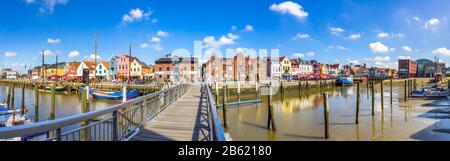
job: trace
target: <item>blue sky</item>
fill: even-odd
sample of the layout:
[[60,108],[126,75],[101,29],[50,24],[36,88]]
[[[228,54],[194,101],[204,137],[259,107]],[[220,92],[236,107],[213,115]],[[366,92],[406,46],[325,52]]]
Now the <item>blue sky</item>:
[[450,5],[446,0],[335,0],[299,0],[295,1],[261,0],[213,0],[209,1],[199,0],[80,0],[11,0],[0,2],[0,60],[3,65],[22,71],[25,64],[40,65],[40,50],[47,50],[46,62],[54,62],[57,52],[61,61],[88,60],[94,49],[94,33],[97,32],[99,44],[98,52],[102,60],[109,59],[111,55],[127,52],[131,43],[133,54],[148,63],[153,64],[156,59],[176,49],[183,48],[193,52],[194,41],[203,41],[204,47],[214,47],[223,50],[227,48],[280,49],[280,55],[310,59],[316,59],[322,62],[346,64],[350,62],[389,67],[396,67],[396,62],[399,57],[409,57],[413,59],[430,58],[439,55],[444,62],[448,62],[450,57],[450,29],[448,20]]

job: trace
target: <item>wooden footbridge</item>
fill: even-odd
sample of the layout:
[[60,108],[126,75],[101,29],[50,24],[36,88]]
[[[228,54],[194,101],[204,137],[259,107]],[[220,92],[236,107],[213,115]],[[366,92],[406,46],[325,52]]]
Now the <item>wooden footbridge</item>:
[[45,141],[226,141],[221,123],[217,114],[216,105],[209,86],[204,83],[200,84],[192,85],[183,84],[159,91],[145,96],[103,109],[59,119],[42,122],[26,125],[0,128],[0,139],[42,140]]

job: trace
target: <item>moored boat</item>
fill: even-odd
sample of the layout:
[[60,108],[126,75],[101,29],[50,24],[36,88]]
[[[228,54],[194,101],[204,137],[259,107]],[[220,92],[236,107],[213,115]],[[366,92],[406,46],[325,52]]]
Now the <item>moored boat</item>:
[[[67,89],[63,86],[58,86],[54,87],[55,89],[55,91],[61,92],[59,91],[64,91]],[[49,86],[47,86],[46,85],[45,90],[52,90],[53,87]]]
[[[94,91],[92,94],[92,95],[95,99],[106,100],[122,100],[123,96],[122,92],[110,92]],[[127,91],[126,94],[127,99],[133,99],[138,97],[140,93],[139,90],[130,90],[132,91]]]
[[352,85],[353,83],[353,77],[349,75],[340,75],[337,80],[336,83],[336,85],[341,86]]
[[440,88],[436,86],[432,86],[434,87],[426,87],[419,89],[421,90],[416,90],[411,92],[411,97],[447,97],[449,93],[448,89]]

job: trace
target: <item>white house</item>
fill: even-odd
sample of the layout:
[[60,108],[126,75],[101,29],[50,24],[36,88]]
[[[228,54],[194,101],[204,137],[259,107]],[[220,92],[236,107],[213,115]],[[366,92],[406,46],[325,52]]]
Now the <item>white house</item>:
[[96,71],[97,72],[96,75],[98,78],[110,79],[109,74],[110,74],[109,67],[109,62],[101,62],[97,64]]
[[6,79],[12,80],[13,79],[17,79],[18,75],[18,72],[12,71],[7,71],[6,74]]
[[299,74],[304,75],[312,74],[314,73],[312,64],[308,61],[304,60],[300,60],[299,63]]
[[95,66],[95,62],[83,62],[78,66],[77,71],[77,76],[83,76],[83,69],[89,69],[89,79],[93,79],[94,75],[94,72],[96,68]]

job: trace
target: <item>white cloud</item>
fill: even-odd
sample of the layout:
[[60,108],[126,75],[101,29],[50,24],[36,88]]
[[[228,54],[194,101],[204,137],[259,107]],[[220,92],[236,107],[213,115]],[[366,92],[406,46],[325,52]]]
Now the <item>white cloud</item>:
[[213,36],[208,36],[203,39],[203,43],[205,48],[209,47],[216,48],[220,48],[222,46],[226,45],[230,45],[235,44],[235,39],[236,41],[239,37],[240,36],[231,33],[227,33],[229,34],[223,36],[218,40]]
[[235,53],[241,53],[245,56],[257,57],[256,56],[257,53],[255,49],[247,48],[242,48],[240,47],[235,49]]
[[97,61],[101,61],[101,56],[97,55],[96,57],[95,54],[91,54],[90,56],[84,56],[84,60],[85,59],[92,61],[96,59],[94,58],[97,58]]
[[122,19],[122,23],[130,23],[137,22],[148,19],[148,17],[153,13],[150,11],[147,12],[138,8],[130,10],[128,14],[123,15]]
[[50,44],[57,44],[61,42],[62,41],[58,38],[48,38],[47,42]]
[[369,46],[373,53],[387,53],[387,52],[395,50],[395,49],[387,47],[387,46],[380,42],[373,42],[375,43],[370,43]]
[[[54,12],[54,10],[55,6],[59,4],[64,5],[68,3],[68,0],[43,0],[40,8],[39,9],[40,12],[43,13],[53,14]],[[34,0],[28,1],[30,0],[25,1],[29,4],[32,3],[34,3]],[[28,3],[29,2],[31,3]]]
[[159,37],[168,37],[169,35],[169,33],[161,30],[160,30],[155,34]]
[[359,33],[355,34],[353,34],[349,35],[347,39],[352,40],[357,40],[361,38],[361,34]]
[[146,48],[150,45],[147,43],[142,43],[141,45],[140,43],[140,48]]
[[435,54],[439,54],[443,56],[450,56],[450,50],[444,47],[440,48],[433,50],[434,55]]
[[329,28],[331,32],[331,34],[336,35],[341,35],[339,34],[343,32],[346,30],[339,27],[331,27]]
[[279,4],[272,4],[269,9],[273,11],[278,12],[284,15],[285,14],[290,14],[300,19],[304,19],[305,18],[309,15],[308,13],[304,11],[303,7],[299,4],[291,1],[287,1]]
[[302,53],[295,53],[291,55],[293,56],[291,57],[296,58],[303,58],[306,56]]
[[380,33],[379,32],[377,36],[380,38],[388,38],[389,37],[389,33],[383,32]]
[[373,60],[376,62],[386,62],[390,61],[390,57],[388,56],[380,57],[382,56],[376,56],[376,58],[375,56]]
[[438,26],[440,22],[439,19],[435,18],[433,18],[428,20],[427,20],[425,24],[425,28],[435,27]]
[[349,59],[348,62],[348,64],[360,64],[358,60],[353,60]]
[[[54,52],[50,50],[44,50],[44,56],[48,56],[55,55],[55,52]],[[42,51],[40,51],[39,54],[42,55]]]
[[310,57],[314,57],[315,56],[315,52],[307,52],[306,55]]
[[7,57],[13,57],[17,55],[17,53],[13,51],[8,51],[4,53],[4,56]]
[[411,47],[407,46],[403,46],[402,48],[404,51],[411,52],[412,51]]
[[151,22],[153,23],[151,24],[155,24],[159,22],[159,20],[155,18],[153,18]]
[[152,37],[151,41],[154,42],[160,42],[162,40],[158,37]]
[[245,30],[246,31],[250,32],[254,31],[254,27],[251,25],[246,25]]
[[75,51],[71,51],[68,56],[70,58],[75,58],[79,56],[80,54],[80,52],[76,50]]
[[409,56],[398,56],[398,59],[411,59],[411,57]]
[[310,37],[310,35],[308,34],[297,33],[295,37],[291,38],[294,40],[305,39],[309,39]]
[[420,18],[416,16],[412,18],[416,21],[420,21]]
[[233,25],[231,28],[232,31],[236,31],[237,30],[237,26]]
[[336,45],[334,46],[328,46],[329,49],[336,49],[334,48],[342,50],[346,50],[348,49],[340,45]]

